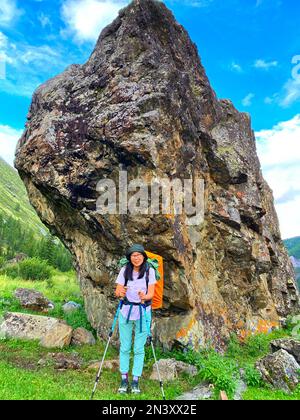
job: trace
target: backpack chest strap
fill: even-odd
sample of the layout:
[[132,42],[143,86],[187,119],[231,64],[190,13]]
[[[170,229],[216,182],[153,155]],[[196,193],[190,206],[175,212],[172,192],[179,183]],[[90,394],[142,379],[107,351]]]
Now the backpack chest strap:
[[123,305],[130,305],[130,306],[127,317],[126,323],[128,323],[130,319],[130,317],[132,310],[133,306],[139,306],[140,322],[140,333],[142,333],[142,307],[146,308],[146,307],[151,305],[152,303],[152,301],[146,301],[143,305],[143,303],[130,302],[126,297],[123,300]]
[[127,298],[126,296],[123,300],[123,305],[139,306],[143,306],[144,305],[146,307],[150,306],[152,304],[152,300],[145,301],[145,303],[144,304],[140,302],[130,302]]

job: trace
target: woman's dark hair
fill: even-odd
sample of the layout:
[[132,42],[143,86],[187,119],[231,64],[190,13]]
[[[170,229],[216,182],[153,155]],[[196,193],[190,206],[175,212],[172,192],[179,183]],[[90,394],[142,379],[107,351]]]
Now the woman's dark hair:
[[[126,281],[131,280],[133,280],[132,274],[134,266],[133,265],[131,262],[132,261],[129,261],[126,266],[124,273],[124,277]],[[139,274],[138,279],[143,278],[144,275],[147,267],[147,261],[144,257],[144,260],[142,264],[139,269]]]

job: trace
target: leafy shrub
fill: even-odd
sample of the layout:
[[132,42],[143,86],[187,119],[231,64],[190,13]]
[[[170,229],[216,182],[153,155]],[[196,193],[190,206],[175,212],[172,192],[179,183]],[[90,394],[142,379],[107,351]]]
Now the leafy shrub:
[[245,351],[249,356],[254,357],[259,357],[264,355],[268,353],[269,349],[269,347],[270,337],[266,334],[256,334],[248,337],[245,342]]
[[[237,381],[240,377],[238,367],[236,362],[216,352],[212,349],[204,349],[198,352],[191,349],[188,349],[184,351],[175,350],[164,352],[161,348],[156,348],[156,353],[157,359],[166,358],[174,358],[197,367],[199,374],[196,376],[201,380],[208,381],[214,385],[215,398],[217,398],[221,390],[225,391],[229,398],[233,398],[237,385]],[[152,357],[151,352],[151,348],[146,347],[146,361],[147,367]]]
[[50,278],[52,274],[52,268],[44,261],[35,257],[33,258],[28,258],[18,263],[5,266],[1,271],[1,272],[12,278],[20,277],[26,280],[46,280]]
[[248,366],[245,368],[244,379],[245,381],[248,386],[257,387],[263,386],[262,385],[263,383],[261,375],[259,371],[253,367],[252,366]]
[[20,275],[19,264],[9,264],[2,268],[1,267],[0,274],[4,274],[12,278],[20,277]]
[[88,330],[94,333],[96,333],[95,332],[87,318],[86,312],[85,312],[84,308],[81,308],[77,310],[69,313],[65,313],[64,318],[68,324],[69,325],[74,329],[81,327],[83,327]]
[[236,389],[237,383],[239,376],[238,367],[232,360],[228,359],[221,355],[217,353],[210,351],[207,356],[198,361],[198,366],[200,369],[200,374],[202,379],[210,382],[214,384],[215,388],[215,396],[217,396],[221,390],[225,391],[229,398],[233,398]]
[[227,346],[226,354],[227,356],[232,358],[236,357],[241,356],[243,352],[242,345],[237,336],[234,332],[230,335],[230,339]]

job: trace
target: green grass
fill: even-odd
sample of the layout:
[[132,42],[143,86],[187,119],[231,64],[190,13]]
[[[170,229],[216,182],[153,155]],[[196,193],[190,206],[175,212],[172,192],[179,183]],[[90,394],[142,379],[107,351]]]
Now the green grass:
[[289,336],[289,331],[281,329],[275,330],[269,334],[259,334],[253,335],[248,337],[243,344],[239,343],[235,335],[232,335],[230,342],[227,349],[226,355],[227,357],[235,360],[241,367],[246,366],[253,364],[256,360],[265,356],[270,352],[270,342],[273,340],[283,338]]
[[[95,333],[88,320],[84,308],[84,303],[80,293],[80,289],[74,272],[60,273],[56,270],[52,270],[54,274],[49,281],[32,281],[20,279],[21,278],[12,279],[7,276],[0,276],[0,317],[7,311],[33,314],[37,314],[36,312],[25,309],[21,307],[17,299],[14,298],[14,293],[17,288],[25,288],[37,290],[49,299],[54,305],[54,309],[49,311],[48,313],[40,314],[38,315],[55,317],[56,318],[63,319],[73,328],[83,327]],[[70,313],[64,313],[62,307],[69,299],[82,305],[81,309]]]
[[[235,335],[232,336],[227,350],[225,354],[221,354],[212,349],[208,349],[197,352],[192,350],[185,352],[172,352],[168,354],[162,354],[161,357],[174,357],[179,360],[195,365],[198,369],[199,373],[199,381],[204,380],[214,385],[214,393],[213,398],[218,399],[221,390],[225,391],[229,399],[233,399],[235,392],[237,388],[238,380],[243,379],[249,388],[243,399],[250,399],[255,396],[255,389],[258,395],[267,396],[272,399],[276,396],[284,395],[284,399],[298,399],[300,391],[296,391],[289,395],[282,392],[278,392],[267,388],[263,382],[260,373],[255,368],[256,361],[270,353],[270,342],[275,339],[289,337],[290,330],[276,330],[269,334],[258,334],[248,337],[242,345],[237,339]],[[242,370],[244,375],[239,374]],[[252,393],[251,395],[249,389]]]
[[[89,399],[94,384],[97,371],[86,371],[85,367],[91,362],[101,360],[107,342],[99,342],[94,346],[87,345],[78,347],[71,346],[65,349],[54,350],[50,352],[78,353],[84,362],[84,368],[79,371],[69,371],[59,372],[50,366],[42,368],[36,363],[50,351],[42,347],[36,341],[12,340],[1,340],[0,345],[0,376],[6,387],[0,387],[0,399],[72,399]],[[35,312],[23,309],[13,295],[15,290],[21,287],[34,289],[40,291],[55,304],[55,309],[44,315],[64,319],[74,328],[81,326],[95,332],[88,322],[84,309],[66,315],[61,308],[66,301],[72,300],[83,305],[80,289],[76,278],[73,272],[63,273],[56,271],[50,281],[30,281],[18,278],[13,280],[7,276],[0,276],[0,316],[7,311],[12,311],[35,314]],[[111,400],[124,399],[132,399],[131,395],[120,395],[116,393],[120,380],[120,375],[118,371],[104,370],[100,380],[95,399],[107,399]],[[154,361],[150,346],[146,351],[144,371],[141,387],[144,392],[139,396],[134,396],[135,399],[162,399],[161,392],[158,382],[149,379],[153,366]],[[167,398],[171,399],[192,388],[201,381],[199,377],[191,378],[187,375],[183,375],[178,379],[166,385],[165,391]],[[120,352],[111,345],[108,350],[106,360],[118,359]]]
[[[106,342],[101,342],[94,346],[70,347],[63,350],[54,350],[54,352],[61,352],[68,354],[75,352],[81,357],[84,362],[83,368],[79,371],[57,371],[51,366],[40,368],[36,363],[50,351],[41,347],[36,341],[6,340],[0,342],[0,376],[5,386],[0,388],[0,400],[8,399],[23,400],[35,400],[39,399],[48,400],[66,400],[89,399],[95,380],[96,372],[85,369],[92,360],[101,360]],[[162,399],[161,393],[158,382],[149,379],[153,366],[152,350],[147,346],[143,377],[141,381],[142,394],[138,396],[120,395],[116,392],[120,381],[120,376],[118,371],[103,370],[94,399],[105,400]],[[182,374],[175,381],[164,383],[164,389],[167,399],[173,399],[197,385],[203,378],[203,373],[215,369],[211,382],[215,383],[217,391],[218,387],[217,379],[230,377],[230,365],[235,373],[237,368],[232,359],[218,355],[213,357],[210,351],[194,353],[194,357],[200,357],[201,361],[206,360],[206,364],[202,365],[202,369],[196,377],[192,377]],[[300,400],[300,385],[295,391],[289,395],[283,392],[270,389],[260,384],[259,386],[249,386],[247,390],[243,395],[243,400]],[[161,350],[156,348],[157,357],[174,357],[178,359],[190,359],[193,352],[185,354],[178,352],[161,354]],[[119,350],[110,345],[107,355],[106,360],[117,359]],[[221,364],[217,365],[217,359]],[[225,379],[225,385],[229,379]],[[217,398],[217,392],[215,392],[215,398]]]
[[[50,370],[45,368],[35,372],[17,368],[7,363],[0,361],[0,375],[5,386],[0,388],[0,399],[19,400],[84,400],[89,399],[94,385],[96,373],[84,371],[77,372],[73,371],[59,372]],[[157,381],[141,380],[141,390],[147,390],[138,396],[124,395],[120,395],[116,392],[120,383],[120,374],[104,370],[99,382],[94,399],[97,400],[126,400],[137,399],[146,400],[153,399],[157,400],[162,399],[161,392]],[[165,385],[165,392],[167,399],[171,399],[175,396],[180,394],[184,390],[184,386],[178,380],[169,387]]]
[[15,290],[18,288],[23,288],[34,289],[42,293],[50,300],[54,302],[61,302],[72,300],[81,304],[82,299],[78,282],[75,275],[72,271],[64,273],[54,270],[51,279],[47,281],[32,281],[19,278],[13,279],[5,275],[0,276],[0,297],[6,299],[11,299]]
[[247,391],[243,393],[243,400],[300,400],[300,385],[290,394],[288,394],[282,391],[278,390],[272,390],[267,388],[248,387]]
[[[97,371],[85,369],[92,360],[101,360],[106,343],[99,343],[95,346],[70,347],[63,350],[54,350],[54,352],[62,352],[66,354],[74,352],[78,353],[85,363],[81,371],[58,371],[51,367],[38,368],[37,362],[50,351],[41,347],[35,341],[5,340],[0,343],[0,376],[5,386],[0,388],[0,400],[7,399],[16,399],[20,400],[27,399],[41,399],[54,400],[59,399],[66,400],[89,399],[93,388]],[[142,394],[138,396],[120,395],[116,392],[120,383],[120,375],[118,371],[103,369],[94,399],[122,400],[139,399],[145,400],[152,399],[162,399],[161,391],[158,382],[149,379],[154,359],[147,361],[141,381]],[[199,383],[199,378],[191,378],[184,374],[182,377],[171,383],[165,383],[164,388],[167,398],[172,399]],[[118,350],[110,346],[105,360],[118,359]]]
[[[25,399],[66,400],[89,399],[95,380],[96,372],[85,369],[93,361],[100,361],[107,343],[102,341],[93,346],[69,347],[65,349],[51,350],[42,348],[37,341],[3,340],[0,343],[0,377],[5,386],[0,386],[0,400],[9,399],[21,400]],[[213,399],[218,399],[219,391],[224,389],[231,400],[234,395],[242,368],[244,372],[244,380],[249,387],[243,395],[244,400],[300,400],[300,386],[289,395],[269,388],[264,385],[258,372],[255,368],[255,362],[270,352],[270,342],[274,339],[289,336],[291,331],[288,327],[287,330],[277,330],[268,335],[261,334],[249,337],[243,344],[239,343],[236,336],[232,336],[226,354],[221,354],[211,349],[196,352],[191,350],[166,352],[156,346],[156,356],[158,360],[162,358],[174,358],[195,365],[199,371],[195,378],[183,373],[175,381],[164,383],[164,388],[167,399],[173,399],[204,381],[214,384],[214,392]],[[78,283],[73,271],[63,273],[53,270],[51,279],[47,281],[30,281],[18,278],[14,279],[0,275],[0,316],[9,311],[36,313],[22,308],[13,296],[15,290],[20,287],[31,288],[40,291],[55,304],[55,310],[49,311],[48,316],[64,319],[74,328],[82,326],[95,333],[88,321],[85,313]],[[161,391],[158,382],[149,379],[154,363],[151,347],[146,347],[146,352],[143,376],[141,382],[142,394],[137,396],[120,395],[116,392],[120,381],[120,375],[118,371],[103,370],[94,399],[120,400],[139,399],[162,399]],[[38,361],[50,352],[77,353],[83,361],[83,368],[77,371],[57,371],[51,363],[43,367],[38,365]],[[82,305],[82,309],[66,315],[62,309],[63,303],[72,300]],[[110,345],[106,360],[119,359],[119,350]]]

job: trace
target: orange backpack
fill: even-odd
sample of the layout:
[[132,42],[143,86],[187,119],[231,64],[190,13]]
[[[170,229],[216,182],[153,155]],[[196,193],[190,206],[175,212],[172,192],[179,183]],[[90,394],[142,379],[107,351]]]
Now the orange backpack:
[[[158,266],[157,270],[155,268],[157,282],[155,285],[155,289],[154,296],[152,300],[152,309],[155,310],[162,308],[163,302],[163,295],[164,277],[163,262],[163,258],[160,256],[147,251],[146,252],[147,255],[150,260],[157,260],[158,264]],[[158,270],[159,274],[158,278],[157,271]]]

